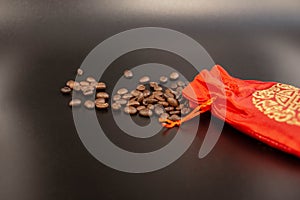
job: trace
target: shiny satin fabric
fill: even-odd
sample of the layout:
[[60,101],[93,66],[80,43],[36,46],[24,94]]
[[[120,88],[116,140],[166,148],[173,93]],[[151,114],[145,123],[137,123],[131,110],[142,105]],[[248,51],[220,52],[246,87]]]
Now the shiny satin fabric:
[[216,98],[210,109],[213,115],[225,121],[237,129],[250,136],[273,147],[294,155],[300,157],[300,94],[299,89],[290,85],[273,82],[265,82],[253,80],[243,80],[230,76],[220,65],[216,65],[210,71],[206,70],[201,71],[195,78],[183,91],[183,95],[190,100],[190,107],[194,108],[209,99]]

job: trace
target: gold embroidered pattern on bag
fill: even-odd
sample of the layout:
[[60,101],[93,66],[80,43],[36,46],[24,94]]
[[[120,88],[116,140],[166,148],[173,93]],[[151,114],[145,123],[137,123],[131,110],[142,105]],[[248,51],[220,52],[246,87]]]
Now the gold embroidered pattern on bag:
[[270,118],[275,120],[279,122],[285,122],[289,124],[294,125],[300,126],[300,89],[296,87],[290,85],[278,83],[268,89],[264,90],[260,90],[253,93],[252,101],[256,108],[262,112]]

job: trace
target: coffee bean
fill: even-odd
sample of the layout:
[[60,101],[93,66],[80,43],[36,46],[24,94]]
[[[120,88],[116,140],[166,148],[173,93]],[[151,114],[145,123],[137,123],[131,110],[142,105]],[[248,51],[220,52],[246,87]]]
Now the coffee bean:
[[95,103],[94,102],[90,100],[86,100],[84,104],[84,106],[88,109],[93,109],[95,107]]
[[174,109],[174,107],[165,107],[165,111],[168,112],[175,110]]
[[163,92],[161,91],[155,91],[152,93],[155,97],[155,95],[162,96],[163,94]]
[[168,81],[168,77],[164,76],[161,76],[159,80],[160,80],[161,83],[166,83]]
[[146,89],[145,85],[139,84],[141,85],[139,85],[135,88],[140,91],[144,91]]
[[159,86],[155,86],[153,89],[156,91],[162,91],[163,89],[163,88]]
[[131,115],[136,114],[137,110],[135,107],[131,106],[127,106],[124,108],[124,112]]
[[191,111],[190,108],[185,108],[187,107],[183,108],[182,107],[181,113],[182,115],[186,115]]
[[148,117],[152,116],[153,112],[149,109],[145,108],[147,109],[143,109],[139,111],[139,114],[144,117]]
[[159,122],[163,123],[161,122],[165,122],[165,118],[166,120],[169,116],[169,114],[167,113],[163,113],[160,115]]
[[156,107],[154,110],[155,114],[159,116],[165,112],[163,107]]
[[93,90],[85,90],[84,92],[83,90],[83,95],[86,96],[94,95],[93,94]]
[[155,104],[159,101],[157,99],[151,98],[147,98],[143,100],[143,104],[146,105],[151,104]]
[[155,99],[157,99],[159,101],[165,101],[165,98],[162,97],[158,95],[154,95]]
[[126,94],[127,92],[128,94],[128,90],[126,88],[122,88],[118,90],[117,93],[117,94],[122,95]]
[[103,82],[98,82],[95,87],[96,87],[97,91],[98,90],[106,89],[106,84]]
[[89,86],[90,83],[86,81],[80,81],[79,85],[80,84],[82,86]]
[[127,104],[127,106],[132,106],[136,107],[140,105],[141,104],[137,101],[129,101]]
[[93,92],[94,89],[95,88],[89,85],[85,86],[81,86],[81,91],[84,92],[92,90]]
[[172,83],[170,86],[171,89],[176,89],[177,88],[177,84],[176,83]]
[[70,87],[69,88],[73,89],[75,82],[74,80],[70,80],[66,82],[66,86]]
[[82,90],[81,89],[81,86],[79,85],[74,85],[73,90],[78,91]]
[[137,90],[133,90],[132,92],[131,90],[131,94],[136,97],[140,95],[141,93],[141,92]]
[[149,84],[151,88],[153,88],[159,86],[157,82],[150,82]]
[[124,99],[128,100],[133,97],[133,95],[129,93],[125,94],[121,97]]
[[167,92],[163,94],[165,98],[174,98],[175,97],[174,94],[170,93],[171,92]]
[[148,109],[153,110],[154,109],[154,105],[152,104],[148,104],[147,107]]
[[169,103],[165,101],[159,101],[158,104],[164,106],[165,107],[169,106]]
[[69,106],[74,107],[80,106],[81,102],[81,100],[79,99],[73,99],[69,102]]
[[[109,104],[107,103],[98,103],[94,105],[99,109],[105,109],[109,107]],[[116,104],[115,102],[114,104]],[[120,106],[121,108],[121,105]]]
[[175,111],[171,111],[168,113],[172,115],[175,114],[180,114],[181,112],[177,110],[173,110]]
[[177,110],[180,110],[184,108],[185,105],[183,104],[178,105],[175,109]]
[[146,108],[146,106],[138,106],[137,109],[137,111],[139,111]]
[[96,82],[95,78],[94,78],[90,76],[86,78],[86,81],[92,83],[92,82]]
[[124,73],[124,77],[128,79],[132,78],[133,76],[133,72],[130,70],[125,70]]
[[80,69],[77,69],[77,75],[80,76],[84,74],[82,73],[84,73],[82,69],[78,68]]
[[144,97],[142,93],[140,93],[139,96],[138,95],[136,100],[139,102],[142,102],[144,99]]
[[95,104],[101,104],[105,103],[105,99],[103,98],[98,98],[95,100]]
[[127,104],[128,101],[124,99],[120,99],[120,100],[115,101],[115,103],[121,103],[119,104],[123,105]]
[[113,96],[113,100],[116,101],[120,100],[121,99],[121,95],[116,94],[116,95]]
[[178,115],[174,114],[175,115],[170,115],[172,116],[168,117],[168,119],[173,121],[177,121],[181,119]]
[[113,103],[111,106],[112,109],[115,110],[120,110],[121,108],[121,104],[119,103]]
[[176,107],[178,106],[178,101],[174,98],[167,98],[167,101],[171,106]]
[[179,78],[179,74],[176,72],[172,72],[170,75],[170,79],[173,80],[175,80]]
[[63,89],[62,87],[60,91],[64,94],[68,94],[71,93],[72,89],[71,91],[71,88],[67,87],[63,87]]
[[142,83],[146,83],[150,81],[150,77],[148,76],[144,76],[140,78],[139,82]]
[[109,98],[109,94],[105,92],[98,92],[96,96],[98,98],[102,98],[106,99]]
[[146,97],[147,97],[152,93],[148,90],[144,90],[143,92],[143,96]]
[[182,81],[178,81],[177,84],[179,87],[185,87],[185,83]]

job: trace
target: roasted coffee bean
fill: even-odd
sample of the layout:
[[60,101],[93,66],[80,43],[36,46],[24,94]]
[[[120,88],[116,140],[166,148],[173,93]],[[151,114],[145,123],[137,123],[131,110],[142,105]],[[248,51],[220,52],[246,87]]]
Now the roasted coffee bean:
[[95,78],[89,76],[89,77],[86,78],[86,81],[92,83],[92,82],[96,82]]
[[[112,109],[115,110],[120,110],[121,108],[121,104],[119,103],[113,103],[111,106]],[[97,107],[97,104],[96,105]]]
[[165,118],[166,120],[169,116],[169,114],[167,113],[163,113],[160,115],[159,122],[163,123],[161,122],[165,122]]
[[143,92],[143,96],[146,97],[150,96],[151,92],[148,90],[144,90]]
[[84,90],[83,93],[84,96],[88,96],[93,95],[93,90]]
[[155,99],[157,99],[159,101],[165,101],[165,97],[164,99],[163,97],[158,95],[154,95]]
[[185,108],[187,107],[181,109],[181,113],[182,115],[186,115],[191,111],[190,108]]
[[183,104],[181,104],[174,109],[179,110],[180,110],[184,108],[185,105]]
[[66,82],[66,86],[70,87],[69,88],[73,89],[75,82],[74,80],[70,80]]
[[137,111],[139,111],[146,108],[146,106],[138,106],[137,109]]
[[139,102],[142,102],[144,99],[144,97],[142,93],[140,93],[137,97],[137,99],[135,99]]
[[146,105],[151,104],[155,104],[159,101],[157,99],[151,98],[147,98],[143,100],[143,104]]
[[132,106],[136,107],[140,105],[141,104],[137,101],[129,101],[127,104],[127,106]]
[[94,102],[90,100],[86,100],[84,104],[84,106],[88,109],[93,109],[95,107],[95,103]]
[[154,105],[152,104],[148,104],[147,107],[148,109],[153,110],[154,109]]
[[131,106],[127,106],[124,108],[124,112],[128,114],[132,115],[137,113],[137,109],[135,107]]
[[158,85],[158,83],[156,82],[150,82],[149,84],[151,88],[157,87]]
[[141,85],[139,85],[135,88],[140,91],[144,91],[146,89],[145,85],[139,84]]
[[163,94],[163,92],[161,91],[155,91],[151,94],[153,94],[153,96],[158,95],[158,96],[162,96]]
[[103,82],[98,82],[95,87],[96,87],[97,91],[98,90],[106,89],[106,84]]
[[79,68],[77,70],[77,75],[79,76],[83,75],[83,70]]
[[177,110],[173,110],[175,111],[171,111],[168,113],[172,115],[175,114],[180,114],[181,112]]
[[94,87],[95,89],[98,83],[96,81],[94,82],[90,82],[90,86]]
[[127,92],[128,94],[128,90],[126,88],[122,88],[118,90],[117,93],[117,94],[122,95],[126,94]]
[[171,115],[171,116],[167,118],[172,121],[177,121],[181,119],[178,115],[174,114],[175,115]]
[[155,114],[159,116],[165,112],[163,107],[156,107],[154,110]]
[[79,99],[73,99],[69,102],[69,106],[74,107],[80,106],[81,102],[81,100]]
[[179,74],[176,72],[172,72],[170,75],[170,79],[173,80],[175,80],[179,78]]
[[71,88],[67,87],[63,87],[63,89],[62,87],[60,91],[64,94],[68,94],[71,93],[72,89],[71,91]]
[[158,104],[163,105],[161,106],[168,107],[169,105],[169,103],[165,101],[159,101]]
[[182,81],[178,81],[177,84],[179,87],[184,87],[185,85],[186,84]]
[[175,97],[174,94],[171,93],[171,92],[167,92],[163,94],[165,98],[174,98]]
[[136,97],[140,95],[141,93],[141,92],[137,90],[133,90],[132,92],[131,90],[131,94]]
[[133,76],[133,72],[130,70],[125,70],[124,73],[124,77],[128,79],[132,78]]
[[127,103],[128,101],[124,99],[121,99],[114,102],[119,103],[122,105],[128,104]]
[[95,88],[89,85],[85,86],[81,86],[81,91],[84,92],[92,90],[93,92],[94,89]]
[[153,88],[155,91],[162,91],[164,89],[162,87],[158,86],[157,86]]
[[[105,109],[109,107],[109,104],[107,103],[98,103],[94,105],[99,109]],[[114,104],[115,104],[115,103],[114,102]],[[120,106],[121,108],[121,105]]]
[[121,95],[116,94],[116,95],[113,96],[113,100],[116,101],[120,100],[121,99]]
[[166,83],[168,81],[168,77],[164,76],[161,76],[159,80],[160,80],[161,83]]
[[129,93],[125,94],[121,97],[124,99],[128,100],[133,97],[133,95]]
[[147,109],[143,109],[139,111],[139,114],[144,117],[148,117],[152,116],[153,112],[149,109],[145,108]]
[[95,104],[100,104],[105,103],[105,99],[103,98],[98,98],[95,100]]
[[177,88],[177,84],[176,83],[172,83],[170,86],[171,89],[176,89]]
[[149,82],[150,81],[150,77],[148,76],[144,76],[140,78],[139,82],[143,84]]
[[82,86],[89,86],[90,83],[86,81],[80,81],[79,85],[80,84]]
[[165,111],[168,112],[175,110],[174,109],[174,107],[172,107],[168,106],[170,107],[165,107]]
[[102,98],[106,99],[109,98],[109,94],[105,92],[98,92],[96,96],[98,98]]
[[171,106],[176,107],[178,106],[178,101],[174,98],[167,98],[167,101]]

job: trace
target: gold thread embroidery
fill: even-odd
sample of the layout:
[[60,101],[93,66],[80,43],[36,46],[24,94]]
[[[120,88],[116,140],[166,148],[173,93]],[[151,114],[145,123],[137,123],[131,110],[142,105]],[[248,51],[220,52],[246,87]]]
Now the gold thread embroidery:
[[300,89],[296,87],[290,85],[278,83],[265,90],[261,90],[257,91],[252,94],[252,101],[255,106],[258,110],[262,112],[270,118],[275,120],[279,122],[284,122],[288,124],[300,126]]

